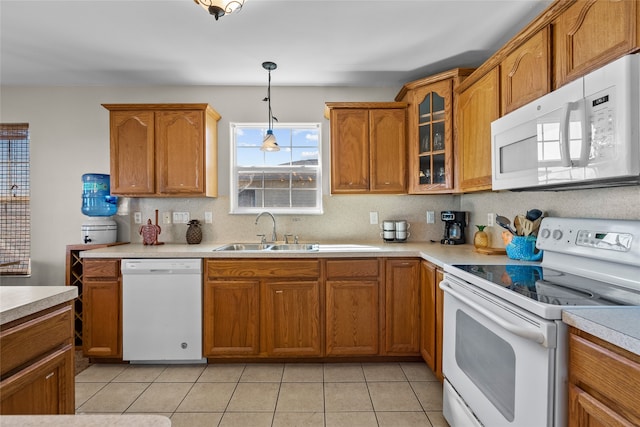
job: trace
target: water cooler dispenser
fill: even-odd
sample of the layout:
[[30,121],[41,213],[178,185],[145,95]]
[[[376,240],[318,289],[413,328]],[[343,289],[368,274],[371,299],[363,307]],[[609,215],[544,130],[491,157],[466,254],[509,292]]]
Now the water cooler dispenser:
[[105,174],[84,174],[82,177],[83,184],[82,201],[82,213],[88,217],[86,221],[82,223],[82,242],[86,244],[106,244],[116,242],[117,236],[117,225],[115,221],[109,218],[117,212],[117,196],[110,196],[110,176]]

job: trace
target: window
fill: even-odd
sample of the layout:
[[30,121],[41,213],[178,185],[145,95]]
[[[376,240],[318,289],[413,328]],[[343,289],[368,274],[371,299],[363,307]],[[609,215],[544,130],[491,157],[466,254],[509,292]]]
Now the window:
[[0,124],[0,275],[30,275],[30,149],[28,124]]
[[273,213],[308,214],[322,214],[321,145],[320,123],[277,124],[273,130],[281,151],[271,152],[260,150],[266,129],[266,124],[231,123],[231,213],[257,213],[267,210]]

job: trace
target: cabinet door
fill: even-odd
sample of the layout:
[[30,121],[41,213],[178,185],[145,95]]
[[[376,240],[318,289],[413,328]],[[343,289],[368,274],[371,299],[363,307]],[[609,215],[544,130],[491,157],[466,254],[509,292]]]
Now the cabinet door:
[[559,87],[634,50],[638,45],[638,1],[602,0],[589,0],[587,1],[578,1],[564,12],[553,24],[555,84],[554,89]]
[[369,189],[369,126],[367,109],[331,109],[331,192],[336,194],[345,193],[366,193]]
[[453,177],[453,153],[452,106],[452,79],[447,79],[415,90],[411,104],[411,112],[417,119],[412,122],[418,128],[411,133],[412,139],[409,144],[409,163],[409,184],[411,193],[430,193],[452,189],[454,184]]
[[156,159],[158,192],[164,194],[205,194],[205,163],[204,154],[205,140],[203,111],[183,111],[159,111],[155,113],[156,151]]
[[550,32],[549,27],[544,27],[510,54],[501,62],[502,113],[506,114],[529,102],[534,100],[551,91],[550,41]]
[[257,355],[259,351],[259,281],[254,279],[249,281],[207,281],[204,286],[203,300],[203,331],[204,355],[207,357],[233,355]]
[[395,259],[386,261],[385,300],[384,308],[385,314],[385,353],[391,355],[420,355],[420,315],[419,311],[420,261],[415,259]]
[[330,356],[341,355],[377,355],[379,350],[379,341],[378,337],[379,325],[379,300],[378,296],[379,290],[378,280],[362,280],[330,280],[326,282],[326,354]]
[[373,109],[369,111],[370,165],[371,176],[370,181],[370,193],[404,193],[406,187],[405,182],[406,178],[405,167],[405,155],[406,109]]
[[13,375],[2,380],[0,387],[0,415],[33,415],[56,414],[75,414],[74,375],[74,350],[72,344],[68,345],[42,358],[35,363]]
[[111,170],[110,183],[111,194],[148,195],[155,193],[154,116],[153,111],[112,111],[110,115],[110,166]]
[[442,382],[444,378],[442,371],[443,327],[444,317],[443,313],[444,291],[440,289],[439,284],[444,278],[444,272],[440,269],[436,269],[436,290],[435,294],[436,310],[436,335],[435,358],[435,369],[434,371],[437,378]]
[[458,144],[456,149],[457,155],[456,164],[458,180],[458,189],[463,192],[490,190],[492,182],[491,145],[491,122],[499,117],[500,102],[499,93],[499,71],[496,67],[460,94],[458,105]]
[[85,356],[93,357],[122,358],[122,294],[119,264],[120,260],[116,259],[102,260],[95,260],[89,259],[84,261],[83,302],[83,352]]
[[630,422],[593,396],[573,384],[569,384],[569,390],[568,394],[569,400],[569,418],[568,427],[609,427],[613,426],[626,427],[632,427],[638,425]]
[[261,331],[265,336],[265,342],[267,355],[274,356],[321,356],[320,307],[320,286],[318,281],[265,281],[264,286],[264,314]]
[[421,333],[420,340],[420,351],[423,358],[432,371],[435,371],[436,363],[436,289],[437,285],[436,280],[436,267],[432,264],[423,260],[420,264],[420,281],[421,285],[420,292]]

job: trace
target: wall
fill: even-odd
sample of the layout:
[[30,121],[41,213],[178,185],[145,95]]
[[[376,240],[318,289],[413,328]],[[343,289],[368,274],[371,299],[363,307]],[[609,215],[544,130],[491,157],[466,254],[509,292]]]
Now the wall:
[[[144,219],[153,218],[155,208],[163,211],[181,210],[188,205],[193,218],[202,218],[202,211],[214,211],[214,225],[204,226],[205,241],[235,240],[254,241],[257,233],[269,228],[265,222],[254,226],[254,216],[228,216],[229,172],[229,122],[260,122],[266,120],[265,87],[0,87],[0,122],[29,122],[31,134],[31,170],[32,278],[0,277],[1,285],[64,285],[65,245],[81,243],[81,225],[86,218],[81,213],[81,176],[85,173],[109,173],[109,143],[108,112],[100,105],[105,103],[207,102],[222,115],[219,125],[219,177],[221,198],[215,199],[126,199],[121,202],[119,214],[115,218],[120,227],[119,240],[141,241],[136,225],[130,224],[128,212],[141,211]],[[450,209],[457,206],[457,199],[452,196],[425,198],[417,196],[325,196],[325,215],[312,217],[278,218],[280,230],[295,233],[305,240],[320,240],[344,238],[378,240],[378,228],[368,224],[370,210],[378,211],[381,219],[398,216],[413,222],[424,221],[424,210]],[[323,123],[322,142],[324,156],[323,187],[328,194],[329,164],[329,122],[323,117],[325,101],[388,101],[394,98],[399,88],[274,87],[272,91],[272,109],[281,122],[309,121]],[[440,225],[415,224],[412,239],[440,238]],[[183,243],[186,225],[164,226],[161,241]]]
[[[268,222],[263,218],[256,227],[253,215],[229,215],[229,121],[253,122],[266,120],[266,108],[262,100],[267,88],[258,87],[2,87],[0,94],[0,122],[29,122],[31,131],[32,155],[32,278],[0,278],[2,285],[60,285],[64,283],[65,245],[81,243],[80,227],[86,217],[81,214],[81,175],[85,173],[109,173],[109,144],[108,111],[100,106],[104,103],[208,102],[223,116],[219,126],[219,176],[221,197],[214,199],[122,199],[117,217],[121,240],[141,241],[136,225],[131,224],[130,212],[141,211],[144,219],[154,218],[155,211],[189,210],[193,218],[203,218],[203,212],[210,209],[214,214],[214,224],[204,226],[204,242],[254,241],[256,234],[270,231]],[[404,218],[411,222],[411,240],[425,241],[441,239],[442,223],[426,224],[425,210],[463,209],[471,212],[470,224],[486,223],[487,213],[498,212],[510,218],[535,206],[553,215],[640,219],[640,187],[563,192],[503,193],[485,193],[457,196],[324,196],[324,214],[319,216],[278,216],[278,231],[298,234],[303,241],[359,240],[380,242],[378,226],[369,225],[369,211],[378,211],[380,219]],[[324,162],[323,187],[328,194],[329,164],[329,122],[323,117],[324,103],[330,101],[391,101],[400,88],[282,87],[272,87],[272,109],[281,122],[310,121],[323,123],[322,140]],[[173,224],[162,228],[161,241],[183,243],[186,225]],[[493,226],[494,243],[498,242],[499,228]]]

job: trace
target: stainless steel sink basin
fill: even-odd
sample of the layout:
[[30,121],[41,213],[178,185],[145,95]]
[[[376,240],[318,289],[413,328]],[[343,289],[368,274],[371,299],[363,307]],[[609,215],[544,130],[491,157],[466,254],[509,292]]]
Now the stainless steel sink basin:
[[272,251],[319,251],[319,243],[295,243],[293,244],[275,244],[269,249]]
[[250,243],[232,243],[216,248],[215,251],[262,251],[270,249],[274,245],[270,244]]

